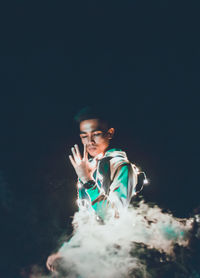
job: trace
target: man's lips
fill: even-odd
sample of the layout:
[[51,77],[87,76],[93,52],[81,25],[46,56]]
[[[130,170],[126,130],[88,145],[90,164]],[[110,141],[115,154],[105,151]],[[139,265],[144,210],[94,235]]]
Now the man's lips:
[[96,149],[95,145],[94,147],[88,147],[89,152],[91,149],[91,151]]

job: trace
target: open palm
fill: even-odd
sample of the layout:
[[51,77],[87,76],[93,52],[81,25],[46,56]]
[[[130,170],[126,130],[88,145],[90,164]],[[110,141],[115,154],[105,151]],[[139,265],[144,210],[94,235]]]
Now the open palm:
[[72,155],[69,155],[69,158],[75,170],[77,175],[81,180],[84,183],[92,179],[92,174],[96,167],[96,163],[90,163],[88,159],[88,153],[86,149],[86,145],[84,143],[84,147],[83,158],[81,155],[77,144],[75,144],[74,147],[71,148],[72,152]]

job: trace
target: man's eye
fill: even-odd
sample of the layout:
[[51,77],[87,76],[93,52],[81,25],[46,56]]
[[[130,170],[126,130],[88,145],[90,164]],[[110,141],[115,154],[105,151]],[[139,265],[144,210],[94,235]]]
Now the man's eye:
[[83,139],[87,138],[86,134],[85,136],[81,135],[80,135],[80,138]]
[[93,134],[93,136],[99,136],[103,134],[101,133],[97,133]]

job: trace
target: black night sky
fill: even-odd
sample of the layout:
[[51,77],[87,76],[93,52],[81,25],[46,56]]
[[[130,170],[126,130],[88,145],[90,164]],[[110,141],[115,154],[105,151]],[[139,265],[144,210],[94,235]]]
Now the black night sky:
[[60,246],[62,237],[71,232],[71,217],[77,209],[76,204],[75,173],[68,159],[71,146],[77,143],[81,146],[79,138],[72,121],[74,114],[85,105],[97,103],[103,110],[105,104],[109,105],[116,121],[116,130],[115,145],[126,151],[129,159],[145,170],[150,182],[142,194],[148,202],[152,202],[180,217],[190,217],[199,206],[200,181],[199,176],[200,137],[198,112],[199,108],[200,71],[199,12],[200,6],[197,1],[105,1],[90,0],[86,1],[20,1],[6,2],[1,9],[0,66],[1,77],[0,86],[1,139],[0,174],[1,256],[0,277],[9,278],[28,277],[27,270],[32,265],[36,264],[45,268],[46,257]]

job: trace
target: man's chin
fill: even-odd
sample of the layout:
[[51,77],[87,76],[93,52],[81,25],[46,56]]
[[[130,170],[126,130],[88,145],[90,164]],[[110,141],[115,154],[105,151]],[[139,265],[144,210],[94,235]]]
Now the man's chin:
[[98,152],[92,151],[89,152],[89,153],[91,157],[96,157],[94,156],[98,155]]
[[100,152],[96,150],[91,151],[93,150],[91,150],[87,152],[91,155],[90,156],[94,157],[101,153],[102,152]]

